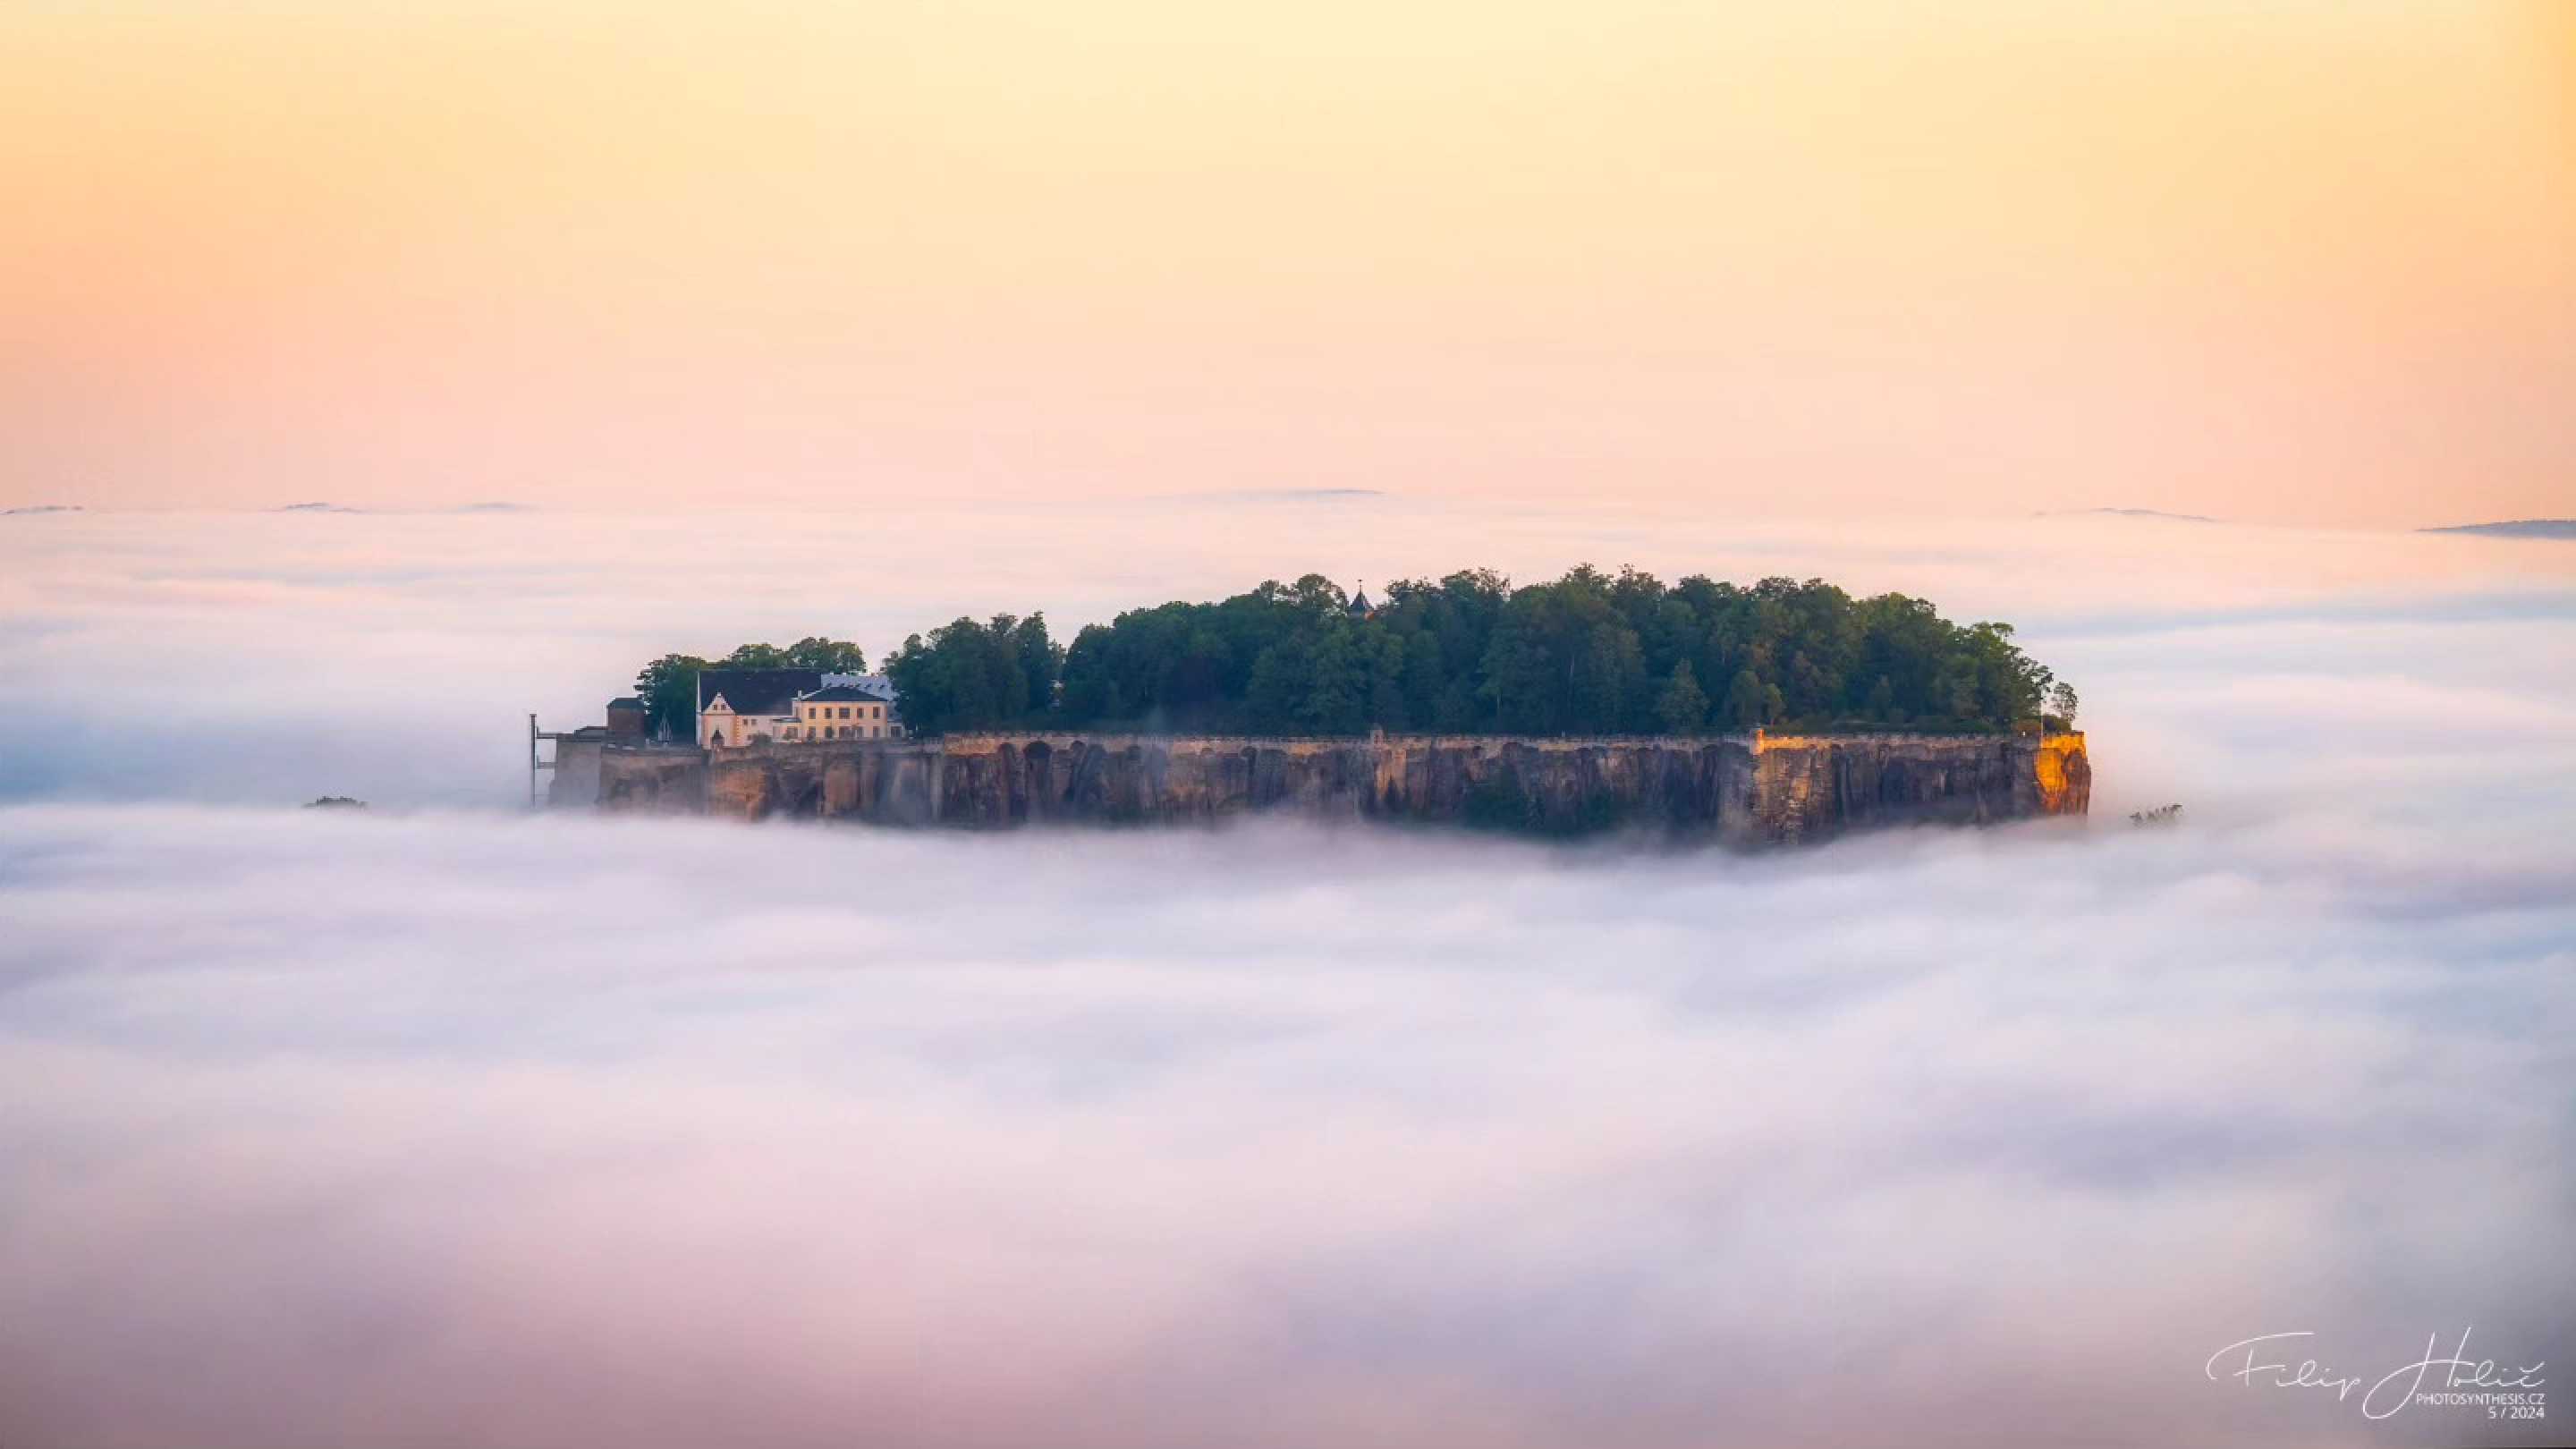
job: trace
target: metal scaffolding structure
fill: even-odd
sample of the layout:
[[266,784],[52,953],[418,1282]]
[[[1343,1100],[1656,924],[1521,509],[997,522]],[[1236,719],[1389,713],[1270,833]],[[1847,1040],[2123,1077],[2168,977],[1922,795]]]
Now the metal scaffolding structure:
[[[567,732],[540,732],[537,714],[531,712],[528,716],[528,736],[529,746],[528,769],[529,790],[528,805],[532,810],[540,805],[538,778],[541,771],[550,772],[555,771],[560,753],[560,741],[573,737]],[[555,758],[540,757],[539,741],[556,742]]]

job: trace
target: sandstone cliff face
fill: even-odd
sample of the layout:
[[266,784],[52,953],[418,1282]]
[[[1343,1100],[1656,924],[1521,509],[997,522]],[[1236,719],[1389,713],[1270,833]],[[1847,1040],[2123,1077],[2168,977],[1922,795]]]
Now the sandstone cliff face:
[[1275,808],[1317,818],[1368,818],[1477,826],[1562,836],[1628,826],[1756,844],[1812,839],[1849,828],[1923,821],[1981,822],[2087,811],[2090,779],[2082,736],[1900,736],[1565,739],[1467,736],[1271,739],[1058,734],[985,734],[930,740],[756,746],[704,760],[693,753],[608,750],[600,766],[599,804],[606,809],[699,811],[749,820],[784,814],[895,824],[1002,828],[1037,821],[1140,823],[1206,821]]
[[554,767],[550,773],[546,798],[549,807],[591,803],[601,799],[605,792],[601,773],[602,743],[588,740],[560,739],[555,744]]
[[2089,767],[2080,733],[2040,738],[1868,736],[1773,737],[1760,741],[1753,758],[1751,792],[1742,804],[1750,825],[1733,833],[1743,838],[1786,841],[1845,828],[1923,821],[1982,823],[2039,815],[2084,814],[2089,807]]
[[702,814],[709,808],[707,763],[698,751],[610,749],[603,750],[599,768],[598,807],[621,811]]

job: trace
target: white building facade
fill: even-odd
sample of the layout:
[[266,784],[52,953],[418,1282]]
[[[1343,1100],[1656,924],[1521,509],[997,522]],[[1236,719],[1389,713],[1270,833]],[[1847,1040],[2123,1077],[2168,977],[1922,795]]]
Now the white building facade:
[[702,749],[721,750],[769,742],[798,743],[853,739],[900,738],[891,685],[881,677],[794,669],[720,669],[700,672],[695,737]]

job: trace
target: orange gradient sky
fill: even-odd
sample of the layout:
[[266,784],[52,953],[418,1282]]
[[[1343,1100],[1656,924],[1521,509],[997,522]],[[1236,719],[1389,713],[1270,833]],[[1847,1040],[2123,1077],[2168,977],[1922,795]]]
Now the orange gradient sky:
[[2265,521],[2395,526],[2576,513],[2576,5],[2556,3],[1972,3],[1808,7],[1604,0],[1575,3],[860,3],[18,3],[0,11],[0,504],[263,507],[312,497],[365,506],[778,507],[1331,487],[1536,500],[1594,496],[1722,516],[1974,513],[2120,504]]

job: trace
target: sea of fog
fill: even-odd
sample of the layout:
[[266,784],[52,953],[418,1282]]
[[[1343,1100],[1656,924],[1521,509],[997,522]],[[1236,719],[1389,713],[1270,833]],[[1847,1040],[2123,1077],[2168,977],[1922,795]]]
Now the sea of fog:
[[[0,518],[0,1428],[5,1446],[1115,1446],[1926,1444],[2462,1445],[2563,1443],[2576,1386],[2576,545],[2093,518],[1830,527],[1623,514],[1480,513],[1356,495],[814,516],[68,514]],[[1530,578],[1582,561],[1747,580],[1774,572],[1930,595],[1955,617],[2001,617],[2080,690],[2098,779],[2091,821],[1890,833],[1763,857],[1256,821],[1226,830],[975,835],[523,814],[526,715],[585,724],[651,654],[826,632],[883,650],[956,614],[1043,609],[1062,637],[1121,608],[1320,569],[1349,585],[1485,563]],[[2539,1424],[2366,1393],[2467,1331],[2472,1354],[2547,1380]],[[2353,1392],[2249,1385],[2228,1345],[2272,1333]],[[2180,801],[2180,826],[2131,828],[2126,811]],[[369,799],[364,813],[294,809],[325,792]]]

